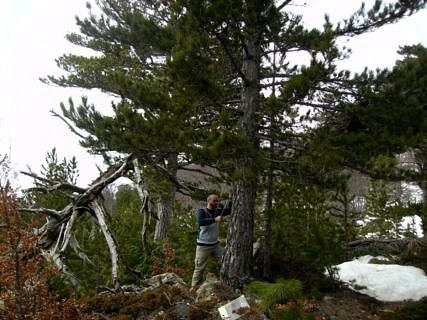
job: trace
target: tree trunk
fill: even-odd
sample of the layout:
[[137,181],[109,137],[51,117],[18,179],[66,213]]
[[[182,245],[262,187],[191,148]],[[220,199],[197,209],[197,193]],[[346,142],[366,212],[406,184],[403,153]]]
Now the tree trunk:
[[250,264],[252,257],[252,250],[255,201],[257,184],[257,172],[255,160],[258,148],[258,142],[256,137],[257,125],[256,113],[259,109],[260,52],[259,33],[257,27],[258,20],[256,3],[248,0],[246,9],[248,17],[244,32],[246,40],[243,56],[242,73],[243,77],[242,81],[241,106],[241,116],[239,120],[240,133],[246,137],[251,149],[246,151],[241,157],[237,159],[236,169],[240,177],[235,184],[235,196],[233,200],[233,210],[227,233],[227,247],[224,256],[221,271],[221,278],[227,284],[235,288],[242,288],[250,275]]
[[420,184],[422,190],[423,200],[423,205],[422,209],[420,213],[421,222],[421,226],[423,234],[425,237],[427,234],[427,183],[422,183],[424,184]]
[[256,192],[256,184],[253,179],[246,181],[242,179],[236,183],[235,194],[233,201],[233,210],[229,224],[227,235],[227,245],[223,260],[221,271],[221,279],[229,285],[235,288],[242,288],[247,281],[250,275],[250,264],[252,256],[253,227],[254,223],[254,208]]
[[[421,225],[422,230],[424,238],[427,234],[427,181],[423,180],[424,181],[418,181],[418,184],[422,191],[423,203],[422,210],[420,211]],[[427,169],[427,161],[426,148],[424,143],[421,148],[416,157],[419,163],[420,169],[424,177]]]
[[[156,224],[154,236],[154,240],[157,241],[165,239],[167,236],[169,229],[173,212],[173,208],[175,199],[176,190],[177,188],[175,183],[169,183],[168,190],[160,192],[160,196],[157,203],[157,213],[159,219]],[[177,154],[173,153],[168,155],[167,160],[167,168],[169,172],[172,176],[176,177],[177,171]]]
[[[271,268],[272,246],[272,214],[273,192],[273,170],[271,165],[268,173],[267,182],[267,191],[265,211],[264,220],[265,225],[264,228],[263,254],[263,277],[266,279],[272,279]],[[269,147],[271,152],[270,157],[273,153],[273,144]],[[273,157],[270,158],[273,159]]]

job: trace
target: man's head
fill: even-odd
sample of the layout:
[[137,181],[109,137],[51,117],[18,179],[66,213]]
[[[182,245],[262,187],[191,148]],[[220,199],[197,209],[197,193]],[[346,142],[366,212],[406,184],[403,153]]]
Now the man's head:
[[207,199],[207,208],[211,210],[217,208],[219,201],[219,199],[217,195],[215,194],[210,194]]

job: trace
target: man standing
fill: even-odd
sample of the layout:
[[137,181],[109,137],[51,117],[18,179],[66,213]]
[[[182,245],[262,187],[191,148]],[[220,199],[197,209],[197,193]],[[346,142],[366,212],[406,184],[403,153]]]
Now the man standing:
[[201,282],[204,271],[207,265],[208,259],[210,256],[214,256],[221,262],[224,251],[224,249],[219,242],[218,238],[219,234],[219,226],[224,216],[231,214],[231,201],[227,201],[223,209],[218,208],[219,199],[216,194],[210,194],[207,199],[207,207],[198,209],[197,214],[198,231],[197,244],[195,260],[195,267],[192,279],[191,287],[193,288]]

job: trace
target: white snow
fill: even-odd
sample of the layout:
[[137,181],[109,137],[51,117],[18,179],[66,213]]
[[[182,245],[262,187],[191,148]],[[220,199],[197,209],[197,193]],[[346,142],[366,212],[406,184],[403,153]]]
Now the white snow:
[[427,296],[427,278],[423,270],[410,266],[404,266],[393,264],[371,264],[367,263],[374,257],[370,256],[364,256],[352,261],[345,262],[336,266],[338,270],[338,276],[340,280],[348,284],[351,289],[370,296],[382,301],[402,301],[409,300],[418,301],[423,297]]

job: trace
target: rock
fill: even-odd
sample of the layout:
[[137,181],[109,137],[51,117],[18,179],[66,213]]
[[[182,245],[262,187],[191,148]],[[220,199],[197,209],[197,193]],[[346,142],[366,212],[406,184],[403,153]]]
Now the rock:
[[121,288],[121,290],[125,293],[131,293],[129,292],[135,293],[139,293],[145,290],[144,289],[144,288],[138,286],[134,284],[129,284],[131,285],[123,285]]
[[217,301],[232,300],[238,297],[240,294],[230,287],[218,280],[216,276],[212,273],[208,273],[206,277],[206,281],[202,283],[196,291],[196,302],[205,301],[210,301],[214,300]]
[[152,278],[146,280],[145,283],[150,286],[156,288],[164,284],[168,284],[172,285],[178,283],[182,285],[185,285],[185,283],[182,278],[181,278],[177,275],[174,273],[164,273],[152,277]]

